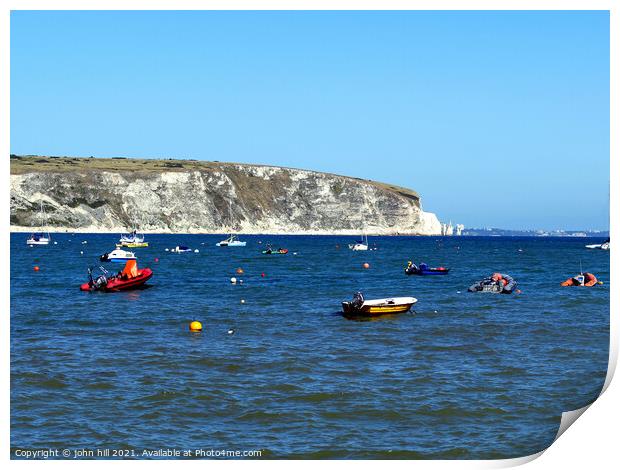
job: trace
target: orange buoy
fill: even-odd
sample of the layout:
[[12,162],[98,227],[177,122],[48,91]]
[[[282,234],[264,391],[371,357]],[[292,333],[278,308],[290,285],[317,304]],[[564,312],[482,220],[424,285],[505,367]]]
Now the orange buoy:
[[39,266],[35,265],[33,269],[35,270],[33,271],[38,271],[40,270]]
[[366,263],[362,263],[364,264],[362,265],[364,269],[369,269],[370,266],[369,263],[365,262]]
[[240,267],[236,269],[236,273],[239,274],[243,274],[244,272],[244,270]]
[[198,321],[192,321],[189,326],[189,330],[192,331],[202,331],[202,324]]

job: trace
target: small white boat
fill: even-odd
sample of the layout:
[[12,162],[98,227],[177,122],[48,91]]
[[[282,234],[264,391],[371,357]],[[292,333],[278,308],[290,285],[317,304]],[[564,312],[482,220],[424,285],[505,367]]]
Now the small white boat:
[[601,244],[594,244],[586,245],[585,247],[589,249],[594,249],[609,250],[610,248],[610,241],[608,238],[606,241]]
[[192,251],[192,249],[186,246],[184,246],[180,245],[182,246],[177,246],[174,248],[170,250],[170,252],[177,253],[191,253]]
[[240,241],[236,235],[231,234],[227,239],[216,243],[216,246],[223,247],[243,247],[247,246],[245,241]]
[[[49,233],[35,232],[30,235],[30,237],[26,240],[27,245],[47,245],[51,242],[51,237]],[[40,211],[41,213],[40,218],[41,216],[41,223],[43,226],[44,222],[45,215],[43,207],[43,202],[41,201]]]
[[118,248],[108,253],[104,254],[100,256],[100,261],[105,262],[125,262],[129,260],[133,260],[137,259],[133,252],[127,251]]
[[50,241],[50,236],[42,233],[33,233],[26,241],[27,245],[48,245]]
[[348,245],[350,250],[357,251],[367,251],[368,249],[368,240],[366,235],[364,235],[362,239],[363,240],[359,240],[354,244],[350,244]]

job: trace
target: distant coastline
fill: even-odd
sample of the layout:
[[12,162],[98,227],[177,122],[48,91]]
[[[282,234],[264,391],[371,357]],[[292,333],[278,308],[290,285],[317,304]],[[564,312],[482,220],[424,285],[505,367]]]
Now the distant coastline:
[[[550,238],[604,238],[609,237],[609,231],[550,231],[543,235],[534,230],[509,230],[504,231],[497,229],[493,232],[475,229],[471,229],[473,233],[469,233],[470,229],[466,229],[462,235],[446,235],[436,234],[432,235],[405,233],[365,233],[370,237],[410,237],[414,236],[421,237],[461,238],[474,237],[502,237],[506,238],[515,237]],[[264,236],[334,236],[359,237],[361,232],[354,230],[345,231],[316,231],[278,232],[234,232],[239,235]],[[104,234],[117,235],[128,232],[126,228],[121,228],[109,230],[83,228],[77,229],[53,227],[43,227],[41,231],[62,234]],[[231,231],[191,231],[183,232],[175,231],[145,230],[138,232],[150,235],[213,235],[224,236],[229,235]],[[39,230],[39,228],[19,226],[10,226],[10,233],[31,233]],[[585,235],[577,235],[573,233],[582,233]]]

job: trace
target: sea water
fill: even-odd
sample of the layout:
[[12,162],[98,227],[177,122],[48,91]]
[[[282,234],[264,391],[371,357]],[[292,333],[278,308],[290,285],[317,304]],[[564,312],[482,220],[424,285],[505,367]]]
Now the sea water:
[[[607,370],[609,346],[609,252],[583,248],[602,239],[489,237],[370,237],[368,253],[348,250],[355,237],[329,236],[241,236],[247,247],[217,248],[221,235],[147,235],[148,248],[135,248],[139,266],[153,268],[149,289],[114,293],[80,292],[88,266],[99,266],[98,256],[113,249],[118,234],[53,234],[54,245],[26,247],[27,234],[11,234],[11,338],[11,451],[27,449],[69,449],[85,458],[111,458],[96,449],[122,449],[115,457],[179,457],[159,450],[202,449],[262,450],[262,458],[402,458],[475,459],[519,457],[546,449],[556,436],[562,412],[586,406],[600,394]],[[367,299],[411,295],[419,300],[410,313],[383,316],[366,321],[346,319],[340,313],[342,300],[349,300],[356,291],[362,291]],[[509,295],[467,293],[467,287],[496,270],[514,276],[522,293]],[[418,277],[403,274],[408,260],[451,268],[448,276]],[[560,282],[580,271],[580,265],[605,283],[593,288],[562,288]],[[290,250],[286,255],[261,255],[268,243]],[[199,250],[198,254],[165,252],[178,244]],[[191,333],[187,325],[195,319],[203,323],[203,332]],[[107,264],[106,270],[119,270],[123,264]],[[231,285],[231,276],[244,281]]]

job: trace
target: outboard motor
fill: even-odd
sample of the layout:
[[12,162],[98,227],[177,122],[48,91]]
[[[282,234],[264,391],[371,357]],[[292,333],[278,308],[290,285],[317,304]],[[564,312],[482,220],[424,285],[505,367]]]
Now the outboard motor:
[[354,294],[353,299],[351,303],[351,306],[356,309],[361,309],[362,306],[364,302],[364,298],[362,292],[358,292]]

